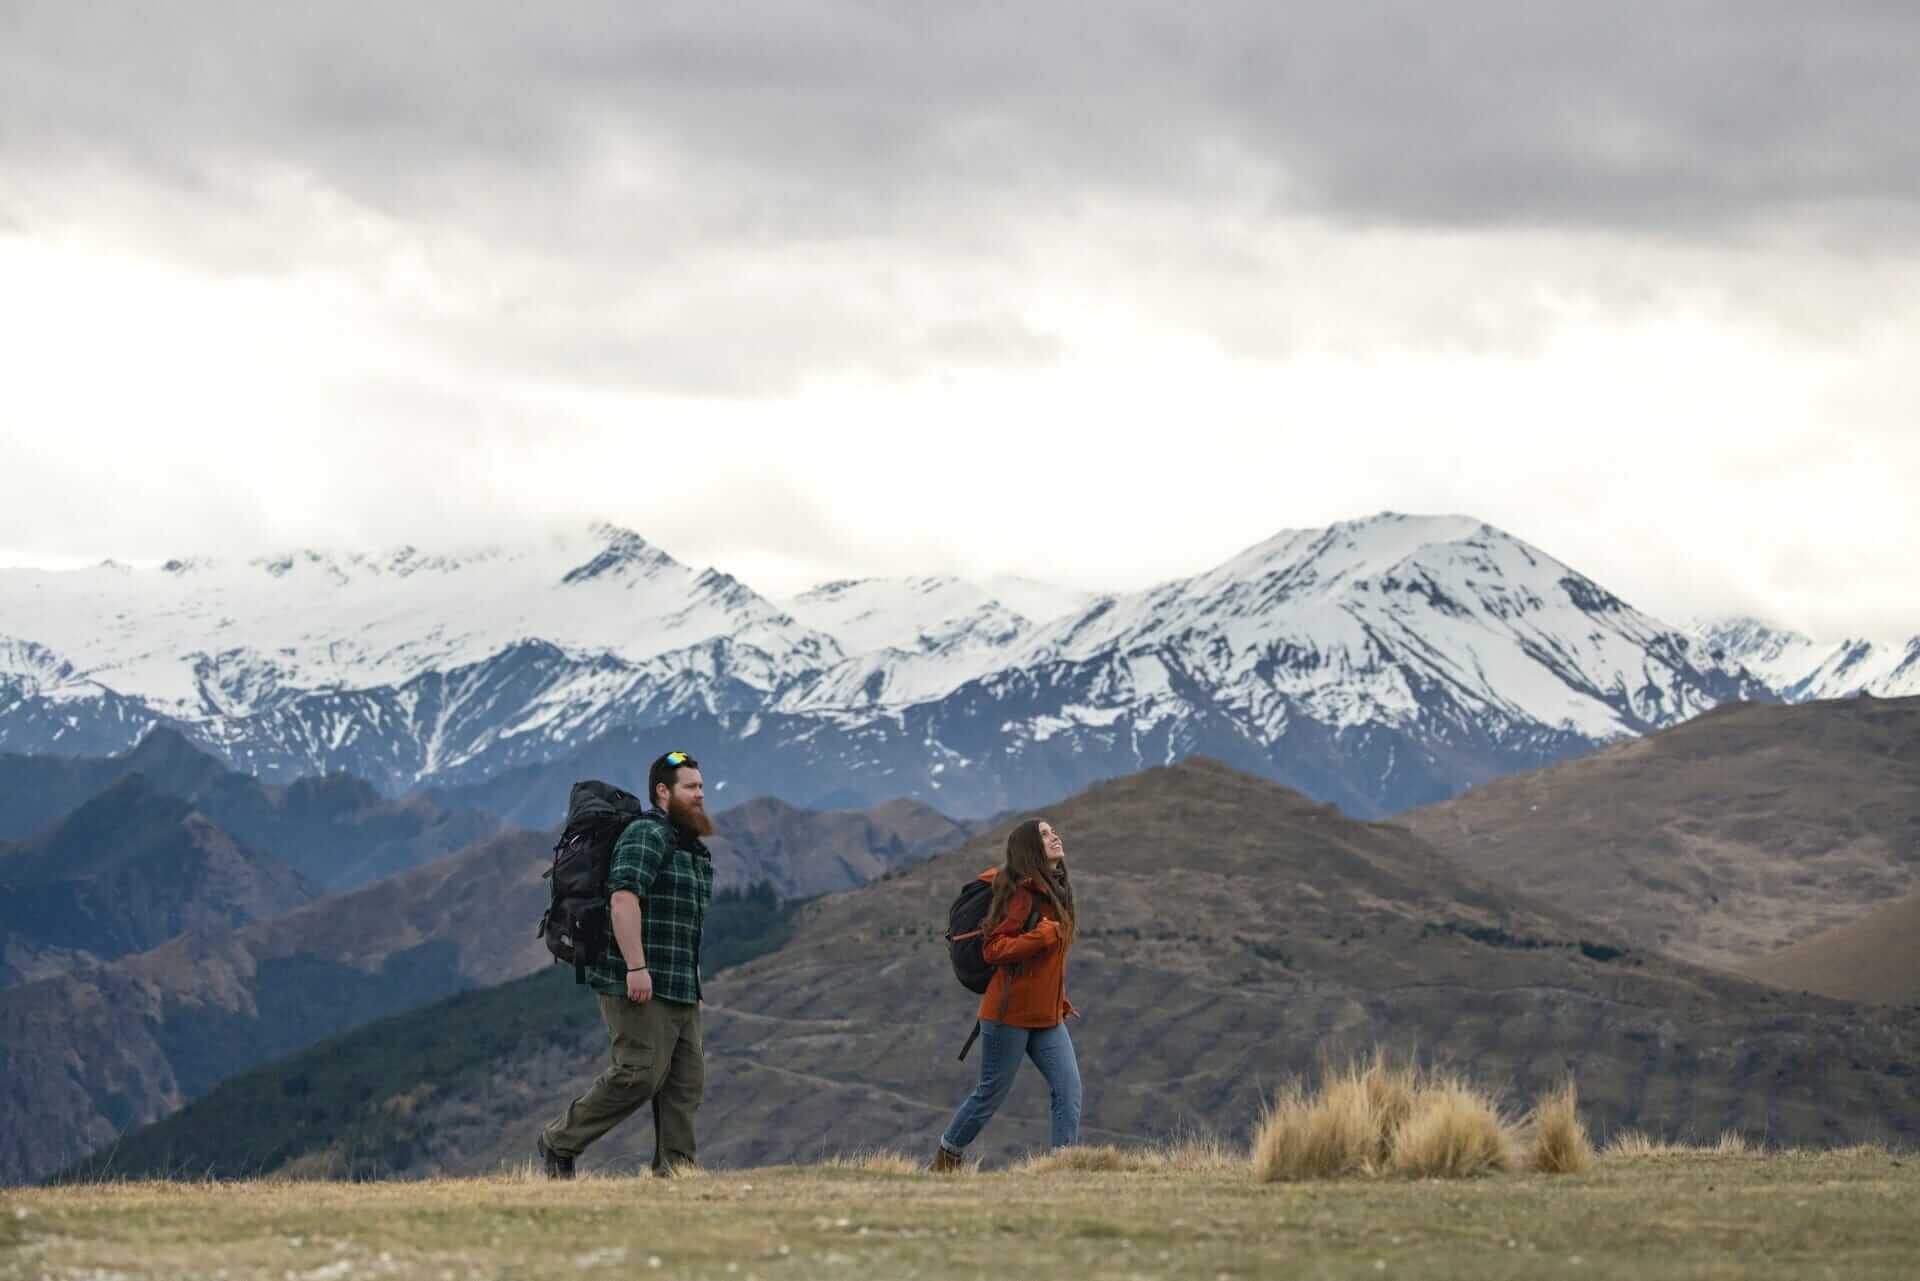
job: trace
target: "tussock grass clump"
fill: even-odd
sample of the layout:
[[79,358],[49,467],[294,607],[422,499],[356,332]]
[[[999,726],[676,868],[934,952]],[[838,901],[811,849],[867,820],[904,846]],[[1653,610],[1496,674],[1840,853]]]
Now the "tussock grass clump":
[[1110,1146],[1073,1146],[1031,1156],[1013,1168],[1013,1172],[1024,1174],[1042,1174],[1062,1172],[1141,1172],[1155,1168],[1150,1154],[1143,1151],[1129,1151]]
[[1591,1168],[1595,1159],[1595,1151],[1590,1137],[1578,1114],[1576,1086],[1570,1079],[1565,1085],[1537,1100],[1531,1119],[1531,1143],[1527,1163],[1533,1170],[1552,1174],[1579,1173]]
[[1638,1130],[1626,1130],[1615,1135],[1603,1149],[1602,1156],[1609,1159],[1620,1158],[1627,1159],[1711,1155],[1722,1157],[1743,1157],[1763,1154],[1763,1149],[1738,1131],[1723,1132],[1717,1140],[1708,1143],[1690,1144],[1656,1139]]
[[1602,1157],[1627,1159],[1669,1156],[1686,1150],[1663,1140],[1656,1139],[1643,1131],[1630,1129],[1617,1132],[1602,1149]]
[[1421,1075],[1412,1061],[1397,1067],[1391,1063],[1383,1049],[1376,1048],[1371,1062],[1359,1072],[1358,1079],[1365,1091],[1378,1136],[1375,1160],[1382,1168],[1390,1160],[1396,1135],[1412,1114],[1422,1086]]
[[1250,1160],[1257,1179],[1270,1182],[1378,1176],[1463,1178],[1527,1167],[1544,1173],[1566,1173],[1590,1169],[1594,1158],[1593,1144],[1578,1115],[1578,1095],[1571,1081],[1537,1101],[1524,1131],[1493,1094],[1455,1073],[1422,1069],[1411,1060],[1397,1063],[1377,1048],[1370,1058],[1324,1070],[1316,1088],[1294,1081],[1280,1089],[1258,1125]]
[[1387,1170],[1396,1176],[1416,1178],[1465,1178],[1510,1170],[1517,1164],[1514,1128],[1489,1095],[1458,1078],[1440,1077],[1424,1080],[1414,1098],[1411,1112],[1393,1136]]
[[1189,1136],[1146,1148],[1133,1149],[1096,1145],[1070,1147],[1033,1155],[1012,1168],[1015,1174],[1088,1173],[1172,1173],[1199,1174],[1244,1171],[1248,1156],[1212,1136]]
[[1414,1064],[1394,1065],[1383,1050],[1376,1049],[1371,1058],[1326,1070],[1317,1092],[1295,1083],[1283,1088],[1261,1122],[1251,1154],[1257,1175],[1266,1182],[1362,1176],[1384,1171],[1391,1161],[1397,1136],[1415,1110],[1425,1083]]
[[822,1163],[823,1168],[892,1175],[910,1175],[927,1173],[927,1163],[896,1151],[874,1150],[834,1156]]
[[1296,1084],[1283,1089],[1262,1121],[1253,1144],[1252,1158],[1257,1176],[1267,1182],[1350,1177],[1373,1172],[1382,1138],[1365,1087],[1350,1077],[1330,1080],[1316,1093]]
[[1180,1173],[1220,1173],[1244,1169],[1248,1159],[1247,1153],[1216,1137],[1196,1135],[1175,1140],[1161,1147],[1149,1150],[1147,1154],[1152,1169]]
[[1720,1156],[1745,1156],[1755,1153],[1755,1146],[1743,1135],[1735,1131],[1727,1131],[1722,1133],[1717,1141],[1709,1150]]

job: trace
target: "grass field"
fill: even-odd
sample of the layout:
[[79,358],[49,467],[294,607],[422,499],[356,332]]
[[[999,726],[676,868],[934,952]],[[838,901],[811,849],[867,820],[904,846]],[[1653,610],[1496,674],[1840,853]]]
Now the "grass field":
[[680,1179],[590,1178],[563,1185],[521,1177],[393,1183],[124,1183],[0,1191],[0,1278],[111,1281],[144,1277],[326,1281],[366,1278],[686,1277],[730,1281],[803,1277],[1318,1278],[1399,1276],[1450,1278],[1912,1278],[1920,1273],[1920,1163],[1873,1148],[1830,1153],[1745,1153],[1729,1150],[1608,1155],[1584,1175],[1511,1174],[1464,1181],[1260,1183],[1240,1161],[1129,1162],[1145,1169],[1063,1169],[1051,1165],[934,1179],[894,1162],[724,1172]]

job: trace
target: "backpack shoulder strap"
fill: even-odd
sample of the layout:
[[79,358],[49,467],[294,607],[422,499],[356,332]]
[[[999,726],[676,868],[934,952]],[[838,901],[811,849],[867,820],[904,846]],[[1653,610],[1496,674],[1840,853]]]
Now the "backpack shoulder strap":
[[[670,856],[674,845],[674,833],[670,825],[659,815],[651,811],[645,811],[624,824],[614,841],[616,845],[635,824],[644,822],[665,828],[668,842]],[[668,870],[664,859],[662,865],[655,871],[654,884]],[[647,890],[653,888],[650,883]]]

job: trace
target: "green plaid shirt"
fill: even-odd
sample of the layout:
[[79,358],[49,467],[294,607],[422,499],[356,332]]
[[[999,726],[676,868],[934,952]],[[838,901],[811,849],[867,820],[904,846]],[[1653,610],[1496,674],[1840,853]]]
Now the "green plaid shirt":
[[[708,850],[696,837],[678,831],[657,808],[625,828],[611,856],[607,885],[609,898],[617,891],[631,891],[640,897],[642,908],[642,943],[657,998],[689,1004],[700,1002],[699,948],[704,918],[712,893],[713,869]],[[589,982],[596,990],[617,996],[625,993],[627,962],[610,930],[607,948],[600,961],[588,969]]]

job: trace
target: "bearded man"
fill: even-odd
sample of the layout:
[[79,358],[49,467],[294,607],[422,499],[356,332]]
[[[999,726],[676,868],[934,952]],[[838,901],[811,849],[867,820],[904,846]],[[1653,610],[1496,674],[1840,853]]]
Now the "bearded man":
[[696,1162],[694,1119],[704,1088],[699,959],[701,935],[713,884],[712,857],[700,838],[712,833],[698,761],[677,750],[654,760],[647,779],[652,808],[626,827],[613,849],[607,881],[612,939],[600,961],[587,971],[611,1040],[611,1065],[541,1135],[535,1147],[548,1178],[573,1178],[575,1159],[588,1145],[650,1101],[655,1123],[654,1173],[664,1178]]

